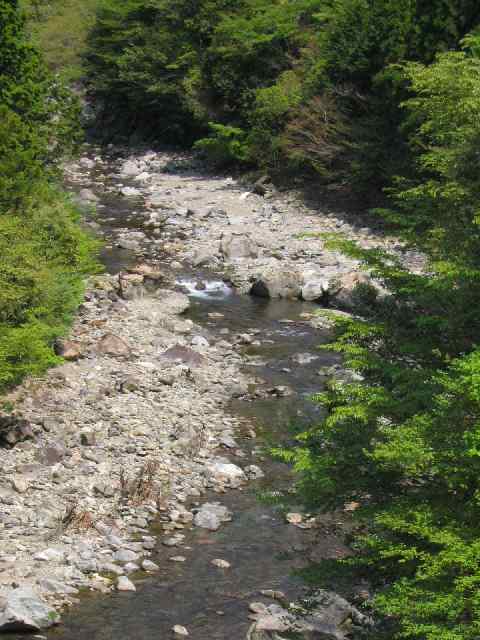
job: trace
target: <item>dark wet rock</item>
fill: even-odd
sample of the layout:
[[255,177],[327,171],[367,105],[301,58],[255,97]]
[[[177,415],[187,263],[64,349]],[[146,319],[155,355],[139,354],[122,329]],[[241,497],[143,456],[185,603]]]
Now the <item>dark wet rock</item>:
[[255,480],[263,478],[265,474],[259,466],[255,465],[249,465],[244,469],[245,473],[249,479]]
[[75,361],[81,358],[82,354],[81,347],[76,341],[59,339],[55,341],[54,348],[56,355],[61,357],[68,361]]
[[278,385],[278,386],[268,389],[268,394],[272,396],[280,398],[285,397],[291,396],[294,392],[293,391],[290,387],[282,385]]
[[95,432],[89,429],[84,429],[80,434],[80,441],[82,445],[91,447],[96,445],[96,436]]
[[0,443],[13,446],[20,442],[35,438],[35,433],[30,422],[20,415],[6,413],[0,412]]
[[42,600],[38,596],[33,589],[26,587],[13,589],[4,597],[0,597],[0,632],[17,631],[38,631],[43,629],[47,629],[59,623],[60,617],[53,609]]
[[254,183],[252,191],[256,194],[261,196],[265,196],[267,194],[268,190],[267,185],[270,181],[270,177],[266,175],[264,176],[263,176]]

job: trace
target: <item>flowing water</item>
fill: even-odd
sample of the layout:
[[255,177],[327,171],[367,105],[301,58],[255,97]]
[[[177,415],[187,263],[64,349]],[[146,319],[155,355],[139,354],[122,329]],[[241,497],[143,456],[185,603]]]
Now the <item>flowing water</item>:
[[[309,326],[302,318],[302,314],[313,311],[313,306],[299,302],[271,301],[237,295],[215,275],[186,269],[175,274],[179,286],[188,291],[192,301],[190,317],[218,338],[245,332],[255,333],[261,345],[243,347],[248,358],[247,370],[260,380],[258,389],[286,385],[295,391],[293,396],[276,398],[263,394],[257,398],[233,401],[230,410],[249,419],[260,436],[254,440],[240,436],[236,439],[247,456],[242,460],[232,456],[232,462],[260,465],[266,478],[249,484],[247,488],[209,497],[225,504],[234,514],[233,521],[214,533],[198,529],[188,531],[183,547],[173,550],[160,544],[151,557],[161,568],[157,575],[138,575],[136,594],[123,593],[105,597],[95,594],[82,596],[82,605],[64,615],[62,626],[48,634],[51,640],[145,640],[171,638],[173,625],[184,625],[194,640],[244,640],[249,626],[248,603],[264,599],[258,594],[261,589],[283,590],[291,600],[297,597],[305,587],[295,571],[306,566],[313,543],[317,557],[332,557],[344,551],[331,521],[320,533],[286,524],[283,512],[271,502],[258,499],[262,493],[289,489],[292,482],[290,470],[282,463],[272,460],[266,451],[271,444],[286,442],[292,438],[292,425],[300,426],[319,418],[320,407],[311,401],[311,394],[322,388],[324,379],[319,373],[320,368],[337,363],[337,356],[317,348],[327,338]],[[108,236],[116,226],[136,226],[134,207],[126,201],[111,196],[103,201],[95,220]],[[134,261],[132,253],[112,247],[103,251],[103,260],[108,271],[115,272]],[[217,558],[228,560],[231,569],[219,569],[210,563]],[[184,563],[170,561],[171,556],[180,555],[187,557]],[[195,283],[200,279],[207,285],[203,290],[196,290]],[[299,360],[298,354],[311,354]]]

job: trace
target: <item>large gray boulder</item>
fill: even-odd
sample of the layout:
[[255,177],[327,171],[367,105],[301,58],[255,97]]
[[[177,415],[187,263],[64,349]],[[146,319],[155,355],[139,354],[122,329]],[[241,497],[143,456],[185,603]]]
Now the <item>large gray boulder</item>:
[[301,296],[303,281],[301,274],[294,269],[287,267],[283,267],[279,265],[278,267],[272,266],[268,267],[257,279],[249,292],[253,295],[259,297],[275,299],[275,298],[296,299]]
[[311,302],[321,302],[325,298],[328,291],[328,282],[324,279],[314,279],[306,282],[303,286],[301,290],[301,296],[303,300]]
[[190,300],[186,294],[174,291],[162,289],[156,289],[154,296],[156,299],[161,300],[162,312],[167,315],[180,315],[186,312],[190,306]]
[[258,257],[258,247],[252,238],[245,234],[225,234],[222,238],[220,247],[222,255],[229,260],[254,258]]
[[247,481],[246,475],[241,468],[236,465],[222,459],[214,461],[207,466],[207,475],[211,482],[227,485],[233,488],[238,488]]
[[193,254],[191,261],[193,266],[203,266],[212,263],[218,257],[219,251],[218,243],[214,243],[214,244],[197,248]]
[[194,518],[194,525],[198,527],[214,531],[218,530],[223,523],[231,521],[232,515],[226,507],[218,503],[205,503],[195,515]]
[[0,597],[0,632],[19,631],[37,631],[49,628],[59,623],[60,617],[58,613],[48,605],[29,587],[15,588],[4,597]]
[[296,608],[294,613],[275,604],[267,607],[258,614],[256,622],[251,626],[247,635],[247,640],[285,640],[291,637],[307,640],[346,640],[350,637],[357,637],[359,629],[372,626],[372,620],[360,612],[343,598],[336,593],[320,590],[311,598],[302,602],[300,607]]

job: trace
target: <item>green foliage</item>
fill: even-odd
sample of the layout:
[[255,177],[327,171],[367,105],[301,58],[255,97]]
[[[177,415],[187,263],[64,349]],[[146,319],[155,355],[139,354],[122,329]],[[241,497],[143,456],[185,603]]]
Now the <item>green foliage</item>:
[[362,526],[354,544],[357,555],[345,563],[371,580],[378,590],[373,606],[391,622],[389,638],[417,638],[421,640],[474,640],[480,633],[479,564],[480,480],[480,367],[478,302],[480,295],[478,216],[479,162],[474,162],[480,131],[479,105],[480,77],[475,39],[469,38],[466,51],[442,53],[430,67],[410,62],[401,69],[411,89],[411,96],[404,104],[416,174],[399,180],[391,193],[394,208],[384,213],[401,223],[410,245],[423,248],[430,260],[425,274],[411,274],[395,259],[380,250],[362,250],[346,240],[331,238],[330,243],[359,259],[392,294],[360,309],[365,320],[343,320],[337,324],[337,339],[333,348],[344,355],[346,365],[362,376],[351,384],[334,383],[319,399],[329,411],[326,420],[300,435],[299,446],[285,456],[294,462],[300,475],[298,490],[311,505],[328,509],[354,500],[362,506],[356,513]]
[[205,153],[215,166],[223,167],[240,163],[248,163],[250,159],[249,153],[249,149],[246,143],[246,133],[241,129],[214,123],[210,123],[211,136],[200,140],[195,143],[195,148]]
[[79,228],[77,216],[71,204],[51,187],[37,183],[36,189],[31,195],[31,205],[25,205],[18,214],[0,215],[0,390],[19,382],[27,374],[38,374],[57,361],[52,350],[53,339],[65,332],[74,311],[82,299],[83,278],[96,267],[92,257],[96,244]]
[[105,114],[112,114],[112,122],[105,120],[111,129],[134,131],[169,142],[191,142],[199,133],[206,131],[206,122],[199,121],[199,115],[205,111],[197,102],[199,53],[208,43],[211,33],[223,10],[233,3],[229,0],[199,0],[195,2],[164,0],[129,0],[123,3],[105,0],[100,8],[96,25],[90,37],[89,68],[97,95],[105,104]]
[[[474,0],[444,0],[438,3],[409,0],[225,0],[129,0],[123,3],[103,0],[89,43],[89,69],[94,92],[105,102],[103,129],[110,135],[117,131],[135,132],[155,140],[190,144],[205,136],[210,122],[245,131],[250,157],[265,168],[315,169],[323,179],[336,181],[378,200],[381,189],[412,162],[402,131],[403,117],[399,104],[405,99],[404,80],[391,70],[391,65],[409,61],[431,62],[438,51],[459,46],[457,41],[479,22],[479,10]],[[326,106],[328,116],[324,123],[318,110]]]
[[77,126],[74,117],[77,110],[76,102],[64,88],[52,80],[42,63],[42,59],[25,37],[25,24],[16,2],[0,1],[0,392],[19,382],[26,375],[40,373],[57,361],[52,346],[54,339],[65,331],[72,315],[81,298],[83,277],[96,266],[92,257],[96,244],[80,229],[78,217],[70,202],[57,189],[54,182],[58,162],[71,146]]

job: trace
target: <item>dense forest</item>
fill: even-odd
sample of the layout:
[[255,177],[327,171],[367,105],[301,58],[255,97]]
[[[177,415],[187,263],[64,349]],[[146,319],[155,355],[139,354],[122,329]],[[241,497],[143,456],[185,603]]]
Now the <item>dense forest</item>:
[[[332,572],[365,577],[374,587],[373,609],[383,621],[377,637],[429,640],[473,640],[480,637],[480,323],[480,4],[471,0],[101,0],[71,24],[82,27],[65,76],[83,79],[97,105],[106,141],[144,139],[196,148],[218,167],[258,168],[278,176],[291,175],[351,194],[389,225],[409,247],[423,252],[428,262],[422,275],[409,273],[396,258],[376,250],[365,251],[337,236],[328,242],[359,259],[384,285],[389,295],[376,296],[367,286],[358,288],[358,319],[338,321],[336,342],[332,345],[358,374],[352,383],[333,382],[317,399],[327,408],[327,419],[298,435],[298,447],[279,453],[298,468],[298,494],[311,508],[330,509],[353,503],[358,524],[352,544],[355,557],[315,568],[315,580],[320,583]],[[71,120],[75,108],[26,38],[24,21],[15,2],[0,1],[0,387],[53,362],[52,343],[78,299],[80,276],[90,267],[90,243],[78,229],[72,209],[55,187],[56,162],[72,139]],[[75,11],[75,2],[56,10],[54,2],[27,3],[35,43],[51,42],[51,24],[66,24],[65,10]],[[47,50],[54,72],[57,57]],[[55,142],[51,124],[55,116]]]
[[26,375],[40,373],[57,361],[53,348],[54,339],[65,332],[71,317],[82,297],[83,278],[94,266],[93,253],[95,243],[80,229],[78,214],[58,186],[59,162],[71,150],[76,140],[78,107],[72,94],[49,73],[39,54],[27,38],[25,20],[15,1],[1,1],[0,6],[0,391],[18,382]]

